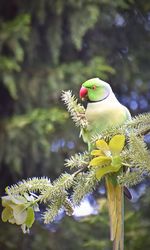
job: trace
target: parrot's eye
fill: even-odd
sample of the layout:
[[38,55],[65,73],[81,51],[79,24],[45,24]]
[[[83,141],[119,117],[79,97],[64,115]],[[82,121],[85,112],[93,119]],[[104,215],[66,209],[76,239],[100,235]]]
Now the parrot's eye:
[[96,88],[95,84],[92,88],[95,90]]

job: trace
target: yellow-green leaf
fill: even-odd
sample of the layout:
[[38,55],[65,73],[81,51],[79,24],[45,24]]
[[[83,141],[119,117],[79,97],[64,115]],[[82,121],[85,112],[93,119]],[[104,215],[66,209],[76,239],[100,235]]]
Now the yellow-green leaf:
[[8,221],[10,222],[8,223],[15,224],[16,222],[14,218],[14,217],[10,218]]
[[25,223],[28,228],[31,228],[33,223],[34,223],[35,218],[33,208],[31,207],[30,206],[27,210],[27,217]]
[[7,207],[3,209],[1,216],[3,222],[5,222],[9,220],[13,215],[12,210],[10,207]]
[[15,220],[16,224],[19,225],[23,224],[26,220],[27,216],[27,212],[25,208],[25,205],[21,204],[22,205],[16,205],[16,207],[17,208],[13,209],[13,213]]
[[11,199],[13,203],[18,205],[21,204],[25,204],[26,203],[26,199],[24,197],[20,196],[14,197],[12,195]]
[[118,172],[121,166],[122,165],[118,166],[114,166],[110,165],[111,166],[105,166],[107,167],[100,168],[96,170],[96,177],[99,181],[104,175],[111,173],[116,172]]
[[119,156],[114,156],[112,159],[112,164],[110,165],[117,167],[115,166],[120,166],[121,164],[121,157]]
[[103,140],[97,140],[96,143],[96,147],[101,150],[101,151],[105,153],[106,152],[110,151],[108,144]]
[[90,162],[90,166],[96,167],[97,166],[102,166],[108,164],[112,163],[111,162],[111,157],[101,156],[93,158]]
[[93,150],[91,153],[91,155],[96,156],[102,156],[103,155],[104,157],[104,153],[100,150]]
[[11,205],[9,204],[13,204],[13,203],[10,197],[8,196],[3,196],[2,199],[2,206],[5,207]]
[[112,138],[109,143],[109,147],[111,152],[112,152],[112,155],[115,155],[120,154],[120,153],[122,150],[124,146],[125,142],[125,136],[121,134],[120,135],[116,135],[113,137]]

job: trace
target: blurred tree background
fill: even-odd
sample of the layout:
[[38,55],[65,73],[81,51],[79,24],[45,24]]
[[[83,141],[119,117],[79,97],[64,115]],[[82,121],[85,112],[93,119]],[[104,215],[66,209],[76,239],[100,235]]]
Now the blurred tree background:
[[[77,152],[82,152],[86,147],[79,137],[79,131],[75,129],[73,124],[69,119],[68,115],[60,98],[62,90],[70,89],[77,95],[81,83],[89,78],[98,77],[110,83],[120,101],[130,109],[132,115],[149,111],[150,105],[150,2],[145,0],[76,0],[38,0],[23,1],[15,0],[7,1],[1,0],[0,9],[0,175],[1,195],[5,194],[3,188],[24,178],[36,176],[49,176],[52,180],[59,176],[64,169],[64,159]],[[16,226],[0,223],[0,249],[8,250],[25,249],[62,250],[87,249],[91,250],[102,249],[112,249],[108,240],[109,235],[108,228],[108,216],[104,206],[99,215],[92,216],[79,221],[66,217],[59,223],[45,227],[38,220],[32,230],[30,235],[24,235]],[[148,188],[145,195],[141,197],[143,186],[134,190],[137,197],[133,203],[127,202],[125,219],[126,233],[125,250],[150,249],[149,231],[150,227],[149,192]],[[99,201],[100,195],[96,191],[95,198]]]

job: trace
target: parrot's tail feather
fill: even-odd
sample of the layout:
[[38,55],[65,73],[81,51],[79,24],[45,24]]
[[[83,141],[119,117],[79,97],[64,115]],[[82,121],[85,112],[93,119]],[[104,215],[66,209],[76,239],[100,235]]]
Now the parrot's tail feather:
[[123,250],[124,246],[124,214],[123,189],[121,186],[117,185],[113,185],[113,184],[106,176],[106,183],[107,193],[108,205],[110,221],[110,237],[113,242],[113,250]]
[[110,221],[110,235],[111,241],[114,241],[116,233],[117,222],[116,211],[116,202],[114,202],[115,192],[114,187],[110,181],[109,181],[107,177],[106,179],[107,195],[108,202],[108,206]]

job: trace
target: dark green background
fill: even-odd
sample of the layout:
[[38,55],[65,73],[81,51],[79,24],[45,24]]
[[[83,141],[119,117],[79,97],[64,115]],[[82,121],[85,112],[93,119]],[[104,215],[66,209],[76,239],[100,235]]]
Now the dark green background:
[[[75,153],[84,151],[86,147],[80,138],[78,129],[75,130],[73,122],[69,118],[61,99],[61,91],[71,89],[77,97],[81,83],[89,78],[98,77],[110,83],[120,102],[127,106],[133,115],[149,111],[150,105],[150,1],[122,0],[76,0],[33,0],[27,1],[13,0],[9,1],[1,0],[0,7],[0,175],[1,195],[4,195],[4,188],[24,178],[35,176],[49,176],[52,180],[58,177],[64,170],[64,159]],[[35,249],[49,250],[100,249],[112,249],[109,242],[108,219],[106,209],[103,209],[99,215],[76,221],[72,218],[66,217],[61,222],[45,227],[38,219],[33,228],[30,235],[23,235],[20,228],[0,222],[0,250]],[[149,188],[147,187],[144,195],[139,198],[137,202],[133,203],[127,201],[125,220],[125,250],[150,249],[150,239],[149,235],[150,225],[150,208]],[[143,186],[135,189],[138,194]],[[98,194],[94,194],[97,199],[101,198]],[[145,185],[148,186],[148,180]]]

